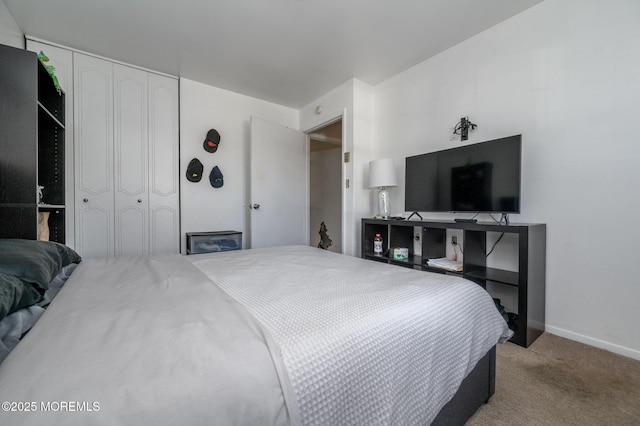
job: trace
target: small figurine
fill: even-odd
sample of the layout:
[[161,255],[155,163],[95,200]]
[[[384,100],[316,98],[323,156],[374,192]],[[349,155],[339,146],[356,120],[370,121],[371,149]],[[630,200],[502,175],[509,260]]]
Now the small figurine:
[[321,239],[317,247],[323,249],[327,250],[332,244],[332,240],[331,239],[328,235],[327,233],[327,229],[324,222],[322,222],[320,226],[320,229],[319,234]]
[[38,185],[37,188],[37,204],[39,204],[43,203],[43,192],[45,187],[40,185]]

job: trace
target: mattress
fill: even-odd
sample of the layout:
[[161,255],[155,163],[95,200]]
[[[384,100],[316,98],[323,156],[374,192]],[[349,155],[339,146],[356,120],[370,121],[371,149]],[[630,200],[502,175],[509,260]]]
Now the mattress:
[[492,346],[512,335],[489,296],[481,287],[460,278],[403,269],[303,246],[291,246],[196,255],[83,260],[36,325],[0,366],[0,400],[11,403],[0,415],[11,424],[105,424],[191,424],[428,424],[455,392],[466,375]]

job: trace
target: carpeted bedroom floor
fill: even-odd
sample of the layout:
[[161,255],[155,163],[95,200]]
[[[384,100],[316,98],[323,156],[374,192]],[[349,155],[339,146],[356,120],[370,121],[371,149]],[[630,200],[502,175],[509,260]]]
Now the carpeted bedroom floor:
[[625,357],[550,334],[545,332],[528,349],[509,343],[497,346],[496,391],[488,404],[483,405],[469,421],[466,426],[525,425],[640,425],[640,361]]

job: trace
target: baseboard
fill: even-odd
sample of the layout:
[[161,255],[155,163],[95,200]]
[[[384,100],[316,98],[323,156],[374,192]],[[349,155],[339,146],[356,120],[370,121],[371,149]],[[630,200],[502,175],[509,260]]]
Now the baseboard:
[[556,327],[550,326],[547,324],[545,328],[546,332],[562,337],[602,349],[621,355],[638,360],[640,360],[640,350],[633,349],[584,335]]

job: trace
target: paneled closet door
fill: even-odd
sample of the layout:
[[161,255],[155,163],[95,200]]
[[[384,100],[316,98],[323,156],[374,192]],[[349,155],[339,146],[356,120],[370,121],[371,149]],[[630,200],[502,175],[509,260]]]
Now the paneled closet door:
[[179,217],[179,148],[178,144],[179,132],[178,114],[179,102],[178,80],[176,79],[150,73],[148,77],[149,85],[149,159],[150,175],[149,187],[150,241],[150,254],[179,253],[180,246]]
[[148,181],[148,160],[149,156],[147,87],[148,73],[131,67],[114,64],[114,142],[115,232],[115,256],[144,256],[149,254]]
[[82,54],[74,53],[74,131],[76,140],[75,147],[75,221],[76,249],[84,258],[109,257],[114,256],[114,216],[113,163],[113,63]]

